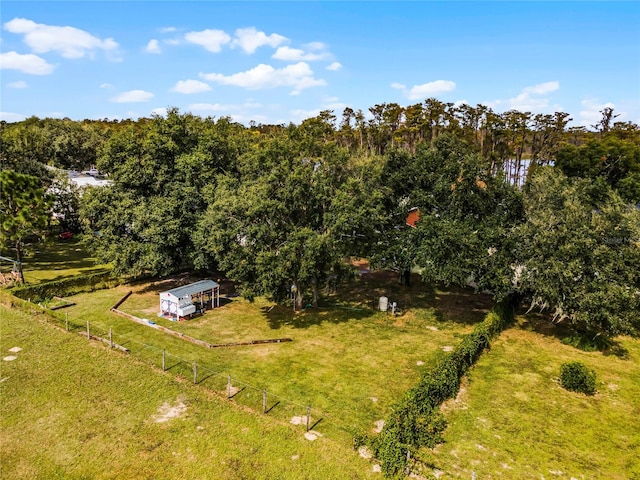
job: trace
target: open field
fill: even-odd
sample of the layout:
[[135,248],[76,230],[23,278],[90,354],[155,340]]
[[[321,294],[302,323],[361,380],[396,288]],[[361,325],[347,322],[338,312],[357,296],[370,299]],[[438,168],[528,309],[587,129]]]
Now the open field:
[[[0,361],[0,446],[0,477],[6,479],[108,479],[125,478],[146,479],[169,478],[197,479],[206,478],[233,479],[356,479],[374,477],[372,466],[349,447],[323,436],[312,442],[304,438],[304,428],[273,419],[232,404],[184,381],[176,381],[172,375],[152,369],[146,364],[43,323],[14,309],[9,311],[0,306],[1,344],[2,357],[17,357],[11,361]],[[20,351],[9,351],[18,346]]]
[[[563,335],[559,329],[549,328],[534,316],[520,317],[516,326],[506,330],[471,371],[467,383],[456,400],[444,406],[449,425],[445,433],[446,443],[425,455],[428,462],[445,473],[441,478],[469,478],[473,469],[479,478],[500,478],[627,479],[640,478],[640,340],[627,338],[619,339],[619,349],[626,353],[623,357],[595,352],[585,352],[561,343],[558,337]],[[561,389],[557,380],[562,362],[580,360],[597,371],[598,391],[593,398]]]
[[[189,321],[173,322],[157,317],[160,292],[194,279],[183,276],[76,295],[67,298],[77,304],[53,313],[63,326],[66,314],[75,332],[82,334],[89,320],[92,334],[107,337],[111,328],[114,341],[132,350],[129,357],[39,323],[16,311],[2,311],[2,352],[16,345],[24,349],[13,362],[2,362],[2,462],[11,474],[2,478],[155,478],[158,471],[180,478],[363,478],[372,475],[372,466],[350,449],[353,431],[371,433],[410,386],[481,320],[492,303],[491,298],[456,288],[434,288],[415,280],[413,288],[400,287],[392,272],[367,272],[323,299],[321,308],[297,312],[261,298],[252,303],[238,297],[225,298],[221,307]],[[511,478],[640,478],[640,341],[623,337],[611,354],[581,351],[560,341],[570,333],[535,315],[519,316],[516,325],[506,330],[470,372],[457,399],[442,406],[450,425],[445,432],[446,444],[420,453],[428,473],[444,478]],[[208,349],[138,324],[108,311],[129,289],[134,292],[119,309],[213,344],[277,338],[293,338],[290,343]],[[567,360],[581,360],[598,372],[598,393],[593,397],[567,392],[556,383],[561,364]],[[73,275],[73,269],[61,268],[50,251],[51,259],[39,260],[42,280],[57,275]],[[395,317],[371,309],[381,294],[404,306],[402,315]],[[312,430],[322,435],[313,443],[304,438],[305,425],[291,425],[292,418],[304,416],[310,404]],[[153,420],[163,405],[179,410],[184,403],[187,412],[167,423],[155,424]],[[72,248],[76,267],[83,264],[81,246]],[[262,415],[263,388],[268,391],[268,415]],[[233,399],[226,400],[228,374],[232,376]],[[223,293],[233,294],[233,284],[222,279]],[[193,385],[193,362],[197,363],[197,387]],[[166,373],[161,372],[163,349],[166,353]]]
[[[61,240],[55,237],[29,246],[30,253],[23,259],[23,268],[25,281],[29,283],[36,283],[44,281],[60,280],[64,278],[107,271],[110,266],[96,264],[96,259],[89,255],[78,237],[66,240]],[[14,258],[14,252],[7,252],[7,256]],[[10,265],[5,266],[10,269]]]
[[[193,378],[193,361],[200,368],[199,384],[214,391],[225,392],[228,374],[232,376],[234,387],[246,387],[234,400],[255,409],[262,409],[262,390],[266,389],[276,405],[269,415],[285,420],[311,405],[313,419],[322,419],[316,430],[348,440],[354,428],[372,433],[376,421],[386,418],[393,404],[417,381],[422,370],[429,367],[478,322],[491,303],[490,298],[463,291],[439,291],[420,284],[403,293],[407,298],[397,298],[404,304],[412,302],[410,310],[401,316],[395,317],[369,309],[367,297],[398,289],[395,277],[387,272],[375,272],[363,276],[338,295],[325,300],[327,307],[294,313],[290,308],[276,306],[264,299],[257,299],[254,304],[235,296],[221,306],[189,321],[175,322],[157,317],[159,298],[158,293],[175,285],[170,281],[121,287],[68,297],[77,304],[63,310],[72,322],[83,325],[90,321],[91,329],[104,335],[112,328],[114,341],[130,348],[132,353],[160,366],[163,349],[171,355],[167,363],[171,370],[187,378]],[[222,343],[281,338],[291,338],[293,342],[225,348],[208,349],[137,324],[108,310],[131,288],[135,292],[119,309],[168,328],[211,343]],[[345,298],[353,299],[348,305]]]

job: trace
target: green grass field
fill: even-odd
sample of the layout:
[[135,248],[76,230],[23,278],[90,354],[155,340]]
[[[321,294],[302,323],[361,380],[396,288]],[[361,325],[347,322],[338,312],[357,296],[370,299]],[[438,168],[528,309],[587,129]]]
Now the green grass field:
[[[627,354],[622,358],[597,352],[584,352],[560,342],[562,333],[532,317],[518,317],[517,325],[505,331],[471,371],[467,382],[457,399],[446,404],[444,408],[450,425],[445,433],[446,443],[425,454],[426,461],[444,473],[441,478],[470,478],[472,470],[476,472],[476,478],[538,479],[542,478],[585,479],[627,479],[640,478],[640,340],[627,338],[619,339],[620,346]],[[566,391],[557,383],[561,363],[574,360],[581,361],[597,371],[598,391],[593,397]]]
[[[292,338],[292,342],[286,343],[207,349],[138,324],[110,312],[109,308],[132,287],[126,286],[69,297],[77,304],[64,310],[71,321],[83,326],[89,320],[92,330],[104,334],[111,328],[116,342],[130,348],[133,354],[161,366],[162,348],[172,355],[167,362],[173,372],[192,379],[192,363],[196,362],[201,372],[198,382],[216,392],[225,390],[228,375],[232,376],[234,387],[248,387],[237,396],[237,401],[258,410],[262,409],[262,390],[267,389],[269,398],[279,402],[269,414],[284,420],[300,413],[309,404],[313,409],[312,418],[323,418],[317,429],[336,438],[349,440],[353,427],[366,432],[374,431],[376,421],[384,419],[395,402],[417,381],[422,370],[430,366],[471,329],[474,322],[481,319],[491,299],[466,292],[436,291],[423,285],[414,287],[413,307],[402,316],[395,317],[367,308],[364,297],[346,307],[344,297],[359,298],[359,291],[375,292],[395,289],[395,278],[384,272],[377,272],[356,281],[337,296],[327,299],[328,307],[296,312],[261,299],[251,303],[238,297],[194,320],[175,322],[157,317],[160,290],[169,289],[171,282],[133,286],[134,294],[119,308],[126,312],[210,343],[221,343],[280,338]],[[474,307],[461,315],[462,303]]]
[[[76,305],[52,313],[61,327],[67,314],[73,330],[67,333],[17,311],[1,310],[3,357],[13,345],[24,348],[13,362],[0,361],[2,478],[158,478],[158,471],[166,478],[366,478],[373,475],[372,465],[351,450],[353,430],[370,434],[417,378],[474,327],[492,305],[492,298],[456,288],[435,288],[415,281],[413,288],[400,287],[392,273],[372,271],[322,299],[321,308],[297,312],[261,298],[252,303],[237,297],[191,321],[173,322],[157,317],[160,292],[190,280],[186,276],[69,296]],[[507,329],[471,370],[457,398],[442,406],[449,423],[442,446],[421,452],[425,478],[506,478],[640,479],[640,340],[623,338],[611,353],[585,352],[560,342],[569,333],[534,315],[518,317],[517,324]],[[98,270],[78,242],[52,242],[31,261],[25,275],[31,283]],[[288,337],[291,343],[208,349],[138,324],[108,311],[129,289],[134,292],[119,309],[213,344]],[[591,397],[565,391],[556,382],[562,362],[579,359],[598,372],[598,393]],[[107,337],[111,328],[114,341],[132,350],[129,356],[108,349],[100,343],[81,338],[88,320],[92,334]],[[402,315],[393,317],[370,308],[382,294],[404,306]],[[312,429],[321,435],[314,443],[304,439],[304,426],[290,424],[293,417],[304,416],[310,404]],[[153,421],[163,406],[187,406],[182,415],[162,424]],[[227,375],[232,376],[234,399],[226,400]],[[262,413],[263,388],[268,391],[268,415]],[[193,362],[197,364],[197,385],[193,385]],[[223,292],[230,293],[233,285],[223,281]],[[168,372],[161,372],[163,348]]]
[[[59,280],[74,276],[102,272],[108,270],[110,266],[96,263],[96,259],[87,252],[79,237],[66,240],[62,240],[54,237],[38,243],[28,246],[28,252],[23,261],[24,278],[27,283],[36,283],[46,281]],[[12,258],[16,255],[12,252],[7,252],[8,256]]]
[[[0,386],[0,477],[4,479],[147,479],[170,478],[193,479],[358,479],[374,477],[371,464],[357,455],[349,446],[323,436],[312,442],[304,438],[304,429],[243,408],[184,381],[177,381],[172,375],[152,369],[146,364],[73,334],[67,333],[20,312],[0,307],[1,343],[2,357],[15,356],[13,361],[1,361]],[[22,348],[18,353],[9,352],[14,347]]]

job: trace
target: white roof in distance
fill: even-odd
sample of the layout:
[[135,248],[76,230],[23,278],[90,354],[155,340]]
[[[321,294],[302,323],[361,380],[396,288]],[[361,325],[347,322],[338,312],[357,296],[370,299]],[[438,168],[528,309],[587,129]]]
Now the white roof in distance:
[[218,283],[212,280],[202,280],[197,282],[172,289],[161,293],[161,297],[173,296],[179,299],[184,298],[188,296],[215,289],[219,287]]

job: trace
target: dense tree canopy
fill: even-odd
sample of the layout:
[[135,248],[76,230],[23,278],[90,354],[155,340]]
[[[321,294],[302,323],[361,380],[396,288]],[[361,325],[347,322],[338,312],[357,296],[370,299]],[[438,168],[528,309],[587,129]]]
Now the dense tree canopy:
[[[43,200],[46,189],[56,197],[54,208],[62,229],[84,228],[86,241],[101,260],[111,262],[118,273],[164,275],[184,269],[219,269],[239,282],[246,296],[268,295],[280,302],[294,298],[296,304],[317,303],[323,287],[349,275],[348,256],[367,257],[376,266],[395,269],[406,283],[408,270],[418,270],[425,281],[472,285],[499,298],[514,295],[535,307],[553,311],[557,320],[572,321],[580,328],[607,334],[640,333],[637,316],[640,293],[639,273],[640,131],[636,124],[616,122],[614,110],[606,109],[592,131],[582,127],[568,127],[570,116],[563,112],[545,115],[511,110],[500,114],[485,106],[455,105],[432,98],[404,107],[395,103],[380,103],[364,111],[345,108],[341,115],[328,110],[297,125],[236,124],[228,118],[202,118],[170,108],[166,116],[120,121],[82,121],[31,118],[20,123],[0,125],[2,164],[8,175],[30,174],[24,188]],[[94,164],[109,175],[110,187],[77,191],[47,168],[82,169]],[[26,213],[37,213],[22,236],[38,231],[49,216],[45,200]],[[410,209],[421,217],[414,228],[405,223]],[[26,216],[7,210],[8,224]]]
[[16,259],[19,263],[23,259],[24,242],[30,237],[38,237],[43,234],[48,221],[50,205],[49,199],[44,192],[37,177],[17,173],[11,170],[2,170],[0,174],[0,242],[5,246],[10,246],[15,249]]

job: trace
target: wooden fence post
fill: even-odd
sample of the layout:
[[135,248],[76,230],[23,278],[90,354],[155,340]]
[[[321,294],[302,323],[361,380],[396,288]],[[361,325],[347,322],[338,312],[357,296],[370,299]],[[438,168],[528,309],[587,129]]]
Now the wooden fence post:
[[88,339],[92,338],[90,336],[90,323],[91,322],[87,321],[87,339]]
[[308,432],[310,428],[310,418],[311,408],[309,405],[307,408],[306,429],[307,433]]
[[263,389],[263,413],[266,413],[267,409],[267,390],[265,389]]
[[231,377],[232,376],[228,375],[227,390],[227,397],[228,399],[231,398]]
[[197,363],[195,362],[193,362],[193,383],[196,384],[197,384]]
[[162,353],[162,370],[165,371],[166,369],[166,362],[165,355],[165,351],[163,348]]
[[65,327],[67,332],[69,331],[68,314],[68,312],[65,312]]
[[109,338],[110,348],[113,348],[113,339],[112,328],[110,328],[109,331]]

